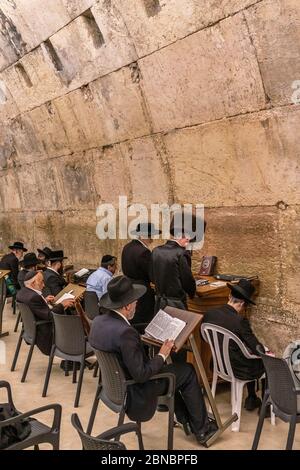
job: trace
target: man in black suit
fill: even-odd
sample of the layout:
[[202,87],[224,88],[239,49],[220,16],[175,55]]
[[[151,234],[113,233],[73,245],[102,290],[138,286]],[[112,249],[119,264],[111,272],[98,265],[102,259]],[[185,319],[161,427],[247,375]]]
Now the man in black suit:
[[[197,235],[197,241],[199,241],[199,234],[194,231],[203,230],[203,221],[195,216],[191,217],[192,227],[185,227],[185,219],[184,214],[180,216],[181,224],[177,217],[173,218],[170,228],[171,239],[164,244],[155,248],[152,253],[152,269],[157,297],[156,311],[163,309],[167,306],[171,306],[181,309],[187,309],[187,296],[193,298],[196,291],[196,284],[191,269],[191,257],[190,253],[187,249],[189,244],[195,241]],[[204,236],[201,232],[200,239]],[[206,225],[204,221],[204,230]]]
[[0,269],[10,270],[10,277],[13,284],[16,289],[20,288],[18,281],[19,266],[19,262],[23,257],[24,252],[28,251],[24,246],[23,242],[14,242],[14,244],[8,247],[12,252],[3,256],[0,262]]
[[66,300],[59,304],[54,306],[51,308],[47,303],[54,300],[54,296],[43,297],[42,292],[44,286],[43,271],[31,271],[26,274],[24,282],[24,286],[17,294],[17,301],[28,306],[37,320],[49,320],[48,324],[39,325],[37,331],[36,344],[43,354],[50,356],[53,338],[52,312],[59,314],[64,314],[65,309],[74,305],[74,300]]
[[49,257],[49,262],[50,264],[44,272],[44,276],[45,286],[43,290],[43,296],[51,295],[56,296],[67,284],[63,276],[63,260],[68,258],[64,256],[62,249],[57,251],[52,251]]
[[95,318],[92,324],[89,340],[92,347],[98,350],[115,353],[118,359],[127,379],[133,379],[138,383],[129,386],[126,413],[130,419],[136,421],[146,421],[152,418],[156,408],[158,396],[166,392],[168,388],[168,382],[164,379],[149,381],[152,376],[160,372],[172,372],[176,377],[175,412],[178,421],[184,424],[189,423],[199,443],[205,445],[206,441],[216,432],[216,426],[214,422],[209,422],[202,392],[193,365],[184,363],[165,365],[166,360],[170,353],[174,344],[173,341],[166,341],[162,346],[157,355],[150,359],[146,355],[139,334],[133,326],[129,323],[134,317],[137,301],[146,291],[146,287],[138,284],[133,284],[131,280],[125,276],[114,277],[109,283],[107,293],[100,299],[100,305],[111,311]]
[[19,271],[18,276],[18,282],[21,288],[24,287],[24,281],[26,274],[30,271],[36,271],[37,266],[39,262],[39,261],[36,256],[35,253],[27,253],[24,257],[22,264],[23,264],[23,269]]
[[[255,305],[251,298],[254,293],[255,289],[251,282],[245,279],[241,279],[237,285],[227,284],[231,291],[228,303],[221,307],[210,310],[204,316],[203,322],[213,324],[224,328],[230,331],[239,337],[252,354],[257,355],[257,346],[263,347],[252,331],[249,320],[243,315],[249,303]],[[248,392],[248,396],[245,402],[245,408],[250,411],[261,406],[261,402],[260,398],[256,396],[255,387],[255,379],[259,379],[264,372],[263,364],[261,359],[247,359],[240,350],[238,346],[234,344],[229,344],[229,350],[230,360],[235,377],[242,380],[254,380],[247,384]]]

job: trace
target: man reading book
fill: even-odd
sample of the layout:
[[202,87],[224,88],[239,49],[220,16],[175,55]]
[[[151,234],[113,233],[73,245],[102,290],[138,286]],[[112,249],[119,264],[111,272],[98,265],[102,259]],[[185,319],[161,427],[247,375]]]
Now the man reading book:
[[157,355],[150,359],[145,353],[141,339],[135,328],[129,323],[134,317],[137,301],[146,291],[146,286],[135,284],[126,276],[119,276],[112,279],[107,286],[107,293],[100,299],[100,305],[110,310],[106,314],[96,317],[92,324],[89,341],[92,347],[98,350],[115,353],[127,379],[134,379],[137,383],[129,386],[126,407],[126,413],[131,420],[140,422],[150,420],[154,414],[157,404],[158,397],[166,392],[168,388],[168,382],[164,379],[148,380],[154,375],[160,372],[172,372],[176,378],[175,411],[177,420],[184,425],[186,431],[189,425],[197,440],[201,445],[205,445],[206,441],[216,432],[217,428],[214,422],[209,421],[203,396],[193,365],[185,363],[177,363],[166,365],[165,362],[173,347],[174,343],[168,340],[164,342]]

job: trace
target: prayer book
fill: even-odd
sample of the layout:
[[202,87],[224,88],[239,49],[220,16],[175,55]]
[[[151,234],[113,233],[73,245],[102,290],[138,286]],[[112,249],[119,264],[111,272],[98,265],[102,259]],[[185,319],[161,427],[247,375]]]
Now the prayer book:
[[159,310],[155,317],[154,317],[145,330],[146,335],[162,342],[169,340],[175,340],[181,332],[186,326],[186,322],[178,318],[173,317],[167,313],[163,310]]

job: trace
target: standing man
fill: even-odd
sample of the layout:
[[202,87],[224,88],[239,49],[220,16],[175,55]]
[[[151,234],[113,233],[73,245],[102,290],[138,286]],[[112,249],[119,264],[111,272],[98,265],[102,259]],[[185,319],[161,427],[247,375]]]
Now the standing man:
[[136,312],[134,317],[133,324],[142,323],[149,323],[152,319],[154,315],[155,305],[155,295],[153,290],[150,285],[151,278],[152,254],[150,247],[153,240],[153,236],[161,233],[161,230],[156,230],[153,224],[149,223],[141,223],[143,224],[138,224],[136,229],[132,234],[138,237],[124,246],[122,253],[122,270],[125,275],[131,279],[134,283],[142,285],[146,287],[146,292],[137,302]]
[[10,274],[9,276],[15,288],[15,289],[19,289],[18,277],[19,269],[19,262],[23,257],[24,252],[28,251],[24,246],[23,242],[14,242],[14,244],[9,247],[11,253],[4,255],[0,262],[0,269],[10,270]]
[[117,257],[110,255],[103,255],[101,262],[101,266],[89,276],[86,283],[87,291],[91,291],[97,293],[99,301],[103,295],[107,292],[107,285],[116,271],[117,267]]
[[[163,309],[167,306],[175,307],[181,309],[187,310],[187,296],[193,298],[196,291],[196,284],[191,269],[191,258],[190,254],[187,250],[188,244],[194,240],[194,234],[191,229],[185,231],[184,223],[180,224],[177,223],[177,218],[173,218],[170,228],[171,238],[163,245],[156,247],[152,252],[153,275],[157,296],[156,311]],[[196,217],[192,216],[193,227],[196,222]]]
[[49,257],[49,265],[44,272],[44,276],[45,286],[43,290],[43,294],[45,297],[49,295],[56,296],[67,284],[63,276],[63,260],[68,258],[64,256],[63,250],[59,250],[57,251],[52,251]]
[[[255,289],[251,282],[245,279],[241,279],[236,285],[227,284],[231,292],[228,303],[223,306],[209,310],[204,316],[203,323],[208,323],[222,327],[230,331],[239,337],[252,354],[257,355],[257,346],[264,348],[252,331],[249,321],[244,315],[249,304],[256,304],[251,298],[253,296]],[[248,395],[245,401],[245,409],[251,411],[261,406],[261,399],[256,395],[255,386],[255,380],[260,378],[264,372],[263,362],[260,358],[256,359],[247,359],[240,350],[238,346],[234,344],[229,344],[229,351],[230,361],[235,377],[242,380],[253,380],[247,383]]]
[[30,271],[36,271],[37,266],[39,262],[38,258],[36,257],[35,253],[31,252],[33,253],[28,253],[24,256],[23,263],[23,268],[18,274],[18,282],[21,288],[25,287],[24,286],[24,281],[26,274]]

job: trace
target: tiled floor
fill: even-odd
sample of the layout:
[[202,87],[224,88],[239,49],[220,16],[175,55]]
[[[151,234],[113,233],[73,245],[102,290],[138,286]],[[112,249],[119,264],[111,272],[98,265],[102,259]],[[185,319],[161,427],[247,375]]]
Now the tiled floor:
[[[63,408],[61,439],[61,449],[81,449],[80,441],[70,422],[71,415],[74,411],[78,413],[84,428],[86,428],[96,388],[97,379],[93,378],[91,371],[86,370],[83,385],[79,409],[73,409],[76,385],[72,384],[72,376],[65,377],[59,366],[60,361],[56,359],[54,364],[49,386],[47,397],[42,399],[41,395],[47,364],[47,357],[42,355],[37,348],[34,352],[26,383],[22,384],[20,380],[28,350],[27,346],[23,344],[15,372],[9,372],[19,333],[13,333],[15,318],[12,314],[11,305],[6,305],[4,315],[3,331],[9,331],[9,336],[2,339],[6,346],[6,365],[0,365],[0,380],[7,380],[11,385],[16,406],[19,410],[24,411],[50,403],[60,403]],[[257,413],[243,410],[240,433],[233,433],[229,428],[210,449],[214,450],[227,449],[246,450],[251,448],[258,417]],[[145,449],[166,449],[167,413],[156,413],[153,419],[142,426]],[[266,420],[261,441],[260,449],[284,449],[287,433],[287,425],[277,419],[276,426],[271,426],[270,420]],[[117,416],[101,403],[96,419],[93,433],[97,434],[117,424]],[[174,439],[174,449],[181,450],[206,450],[198,446],[193,437],[186,437],[181,428],[175,428]],[[217,394],[217,401],[220,413],[224,421],[230,414],[230,395],[228,387],[221,386],[222,390]],[[137,449],[135,436],[128,435],[122,439],[128,449]],[[294,449],[300,449],[300,427],[296,434]],[[50,414],[44,414],[43,418],[46,423],[50,418]],[[0,395],[0,403],[5,401],[3,394]]]

